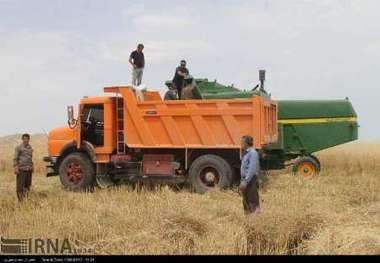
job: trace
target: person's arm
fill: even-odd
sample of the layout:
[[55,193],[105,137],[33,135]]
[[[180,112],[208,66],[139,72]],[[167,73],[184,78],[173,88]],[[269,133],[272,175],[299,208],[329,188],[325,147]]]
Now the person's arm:
[[34,173],[34,169],[33,156],[33,149],[32,152],[32,156],[31,154],[32,162],[31,172]]
[[249,155],[249,164],[248,168],[247,173],[244,179],[244,183],[248,184],[256,174],[257,168],[257,160],[258,156],[257,152],[250,152]]
[[15,174],[18,174],[19,170],[18,171],[19,160],[19,156],[20,150],[19,152],[19,147],[17,147],[16,146],[15,151],[13,162],[14,170]]
[[186,72],[184,72],[180,69],[178,69],[177,72],[177,74],[183,77],[186,77],[187,76]]
[[135,69],[136,65],[134,64],[133,53],[134,52],[132,52],[129,59],[129,62]]
[[245,163],[250,160],[247,160],[248,156],[247,157],[248,152],[246,155],[243,155],[243,151],[241,151],[241,156],[242,154],[241,160],[242,164],[241,165],[241,170],[240,168],[241,175],[239,188],[243,193],[246,190],[248,182],[246,184],[247,172],[245,168]]

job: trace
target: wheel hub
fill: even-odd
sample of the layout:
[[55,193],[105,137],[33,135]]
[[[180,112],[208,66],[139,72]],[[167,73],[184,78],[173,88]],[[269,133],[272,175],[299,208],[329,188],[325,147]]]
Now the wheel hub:
[[309,163],[307,162],[303,164],[299,167],[299,171],[306,177],[311,177],[315,175],[316,174],[316,170],[312,163]]
[[220,176],[217,170],[211,167],[206,167],[208,168],[203,169],[200,174],[200,179],[203,184],[207,187],[212,188],[216,186],[218,184]]
[[75,184],[79,183],[83,178],[84,176],[83,171],[81,165],[76,162],[72,162],[68,164],[66,168],[66,175],[70,182],[74,183]]
[[214,182],[216,177],[214,173],[212,172],[207,172],[205,175],[205,177],[206,181],[212,183],[210,182]]

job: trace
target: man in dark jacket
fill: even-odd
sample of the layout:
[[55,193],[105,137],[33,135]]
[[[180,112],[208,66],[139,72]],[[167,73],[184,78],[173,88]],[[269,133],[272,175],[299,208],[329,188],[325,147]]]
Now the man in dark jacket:
[[241,164],[241,180],[239,188],[242,193],[243,197],[243,207],[246,214],[254,213],[258,210],[260,206],[259,202],[258,185],[258,178],[260,171],[259,156],[257,152],[254,147],[254,139],[250,136],[243,136],[241,140],[241,145],[243,153]]
[[17,177],[16,180],[16,191],[19,202],[20,200],[21,202],[25,195],[30,189],[32,181],[32,174],[34,171],[34,167],[32,158],[33,156],[33,149],[29,143],[30,139],[30,134],[23,134],[22,137],[22,144],[21,144],[15,148],[14,165],[14,171]]
[[187,68],[186,67],[186,61],[181,59],[180,66],[176,68],[175,75],[173,79],[172,84],[173,88],[177,91],[178,97],[180,100],[181,98],[181,94],[185,77],[189,75],[189,72]]

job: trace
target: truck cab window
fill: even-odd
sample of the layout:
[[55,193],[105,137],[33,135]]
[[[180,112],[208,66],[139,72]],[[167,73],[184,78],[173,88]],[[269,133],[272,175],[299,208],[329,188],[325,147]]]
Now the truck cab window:
[[96,147],[103,146],[104,144],[104,108],[102,104],[97,105],[85,105],[83,109],[81,121],[82,127],[82,139],[88,141]]

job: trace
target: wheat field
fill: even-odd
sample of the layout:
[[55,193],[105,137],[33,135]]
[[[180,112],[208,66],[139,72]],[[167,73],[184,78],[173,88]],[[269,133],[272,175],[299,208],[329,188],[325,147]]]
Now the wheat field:
[[267,181],[260,190],[261,204],[261,213],[253,216],[245,216],[242,210],[241,198],[235,189],[224,191],[215,191],[202,195],[191,193],[186,190],[178,192],[164,186],[155,189],[136,191],[126,186],[108,189],[97,189],[92,193],[74,193],[65,191],[61,186],[58,177],[45,178],[44,173],[44,165],[41,160],[46,150],[46,138],[42,135],[34,135],[32,139],[36,167],[31,194],[24,202],[18,204],[15,193],[15,177],[12,173],[12,158],[14,146],[19,142],[19,136],[0,137],[0,236],[12,238],[67,238],[81,248],[92,249],[97,254],[225,254],[242,255],[281,254],[380,254],[380,144],[372,143],[353,143],[333,148],[317,154],[322,164],[322,173],[316,178],[304,178],[292,175],[288,170],[272,173]]

